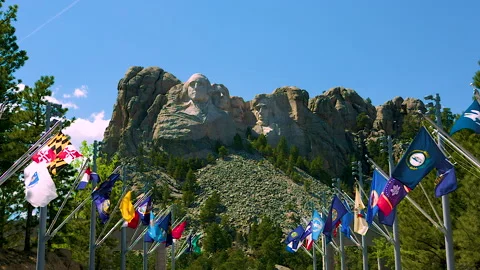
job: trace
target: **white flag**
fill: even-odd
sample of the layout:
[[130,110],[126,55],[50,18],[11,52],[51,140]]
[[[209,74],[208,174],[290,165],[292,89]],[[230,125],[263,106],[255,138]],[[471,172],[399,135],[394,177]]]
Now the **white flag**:
[[360,193],[358,187],[356,187],[355,203],[355,207],[354,209],[355,213],[354,224],[354,232],[355,232],[361,235],[365,235],[367,233],[368,229],[368,224],[367,224],[363,210],[365,209],[365,207],[361,199]]
[[31,162],[31,164],[25,168],[24,173],[26,199],[32,206],[37,207],[42,207],[47,206],[49,202],[56,198],[57,198],[56,187],[49,173],[47,168],[43,165],[35,162]]

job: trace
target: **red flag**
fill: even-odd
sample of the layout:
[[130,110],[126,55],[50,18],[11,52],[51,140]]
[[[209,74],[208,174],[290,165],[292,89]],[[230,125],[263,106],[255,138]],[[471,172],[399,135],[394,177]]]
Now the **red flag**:
[[139,215],[138,211],[135,211],[135,215],[133,219],[130,222],[124,221],[124,223],[122,227],[128,227],[134,229],[136,229],[138,227],[140,219],[140,215]]
[[172,238],[175,239],[179,239],[181,238],[182,234],[185,229],[187,223],[188,222],[184,221],[183,222],[176,226],[172,231]]

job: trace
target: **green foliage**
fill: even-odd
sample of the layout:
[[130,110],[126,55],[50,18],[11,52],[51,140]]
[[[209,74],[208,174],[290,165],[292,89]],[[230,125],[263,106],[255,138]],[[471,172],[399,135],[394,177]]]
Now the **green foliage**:
[[221,146],[218,150],[219,157],[223,159],[228,155],[228,150],[225,146]]
[[[480,89],[480,70],[478,71],[476,71],[472,79],[473,79],[473,85],[478,89]],[[480,66],[480,61],[478,63]]]
[[356,121],[356,125],[358,130],[369,129],[371,128],[371,123],[370,119],[366,113],[364,112],[362,112],[357,116]]
[[418,132],[421,125],[421,121],[419,117],[412,114],[407,114],[404,118],[402,126],[402,132],[399,138],[405,140],[410,140],[415,137]]
[[233,141],[233,148],[238,151],[238,150],[242,150],[244,148],[243,145],[242,139],[241,137],[238,133],[234,136]]
[[232,240],[229,234],[216,223],[211,223],[205,230],[205,235],[203,241],[203,247],[206,252],[210,253],[214,253],[218,251],[226,250],[231,246]]
[[217,222],[218,216],[217,216],[222,210],[221,199],[218,193],[214,192],[205,202],[201,209],[200,208],[200,213],[199,218],[202,223],[204,227],[209,224],[212,223]]

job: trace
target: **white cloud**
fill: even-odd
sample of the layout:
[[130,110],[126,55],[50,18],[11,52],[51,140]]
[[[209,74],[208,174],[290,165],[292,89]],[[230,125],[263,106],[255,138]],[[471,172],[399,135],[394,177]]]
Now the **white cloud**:
[[73,96],[78,97],[76,98],[83,97],[87,97],[88,90],[88,86],[84,85],[83,84],[80,88],[76,88],[73,93]]
[[71,143],[79,149],[82,141],[86,140],[89,145],[95,140],[99,141],[103,140],[103,136],[110,119],[104,119],[105,115],[104,111],[102,111],[97,113],[93,113],[90,118],[92,120],[86,119],[78,118],[68,127],[63,132],[71,137]]
[[69,94],[63,94],[63,98],[69,98],[72,96]]
[[59,100],[52,96],[45,96],[44,99],[49,102],[62,105],[62,107],[69,108],[78,109],[79,107],[75,104],[71,102],[63,102]]

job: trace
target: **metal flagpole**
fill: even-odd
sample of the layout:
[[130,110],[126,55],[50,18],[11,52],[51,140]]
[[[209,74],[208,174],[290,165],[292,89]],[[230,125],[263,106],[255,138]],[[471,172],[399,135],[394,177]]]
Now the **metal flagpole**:
[[[44,270],[45,268],[45,258],[46,230],[47,210],[47,206],[40,208],[40,216],[38,236],[37,256],[36,269],[39,270]],[[47,131],[49,130],[51,113],[51,103],[47,101],[46,108],[46,125],[45,130]]]
[[[127,242],[126,227],[122,227],[121,230],[121,270],[125,270],[126,268],[126,258],[127,246]],[[127,188],[126,183],[126,179],[127,169],[125,164],[123,167],[123,174],[122,178],[123,186],[122,190],[124,194]]]
[[[143,270],[148,270],[148,241],[147,243],[144,239],[143,244]],[[148,228],[148,225],[145,227]]]
[[[395,266],[395,270],[402,270],[401,259],[400,245],[399,234],[398,219],[398,215],[396,214],[393,224],[393,230],[394,246]],[[389,176],[391,177],[394,166],[393,157],[393,152],[392,139],[390,135],[388,135],[387,138],[388,164],[389,162]]]
[[[313,244],[313,249],[312,251],[313,255],[312,253],[313,261],[313,270],[317,270],[316,256],[315,247],[315,240],[314,242],[312,238]],[[310,200],[311,206],[311,210],[313,216],[314,208],[314,203],[311,201]]]
[[[363,270],[367,270],[368,268],[368,248],[366,244],[366,238],[363,234],[361,237],[362,255],[363,266]],[[362,189],[363,189],[363,179],[362,162],[358,160],[357,165],[358,167],[359,183]],[[360,194],[360,199],[361,197],[361,192]]]
[[[322,243],[324,251],[323,256],[323,264],[324,270],[328,270],[331,269],[330,260],[330,254],[329,247],[328,247],[325,235],[322,232]],[[322,195],[322,208],[323,208],[326,202],[325,196],[325,192],[323,190]],[[321,213],[321,217],[324,218],[324,214],[322,210]]]
[[[172,255],[171,261],[172,259],[171,265],[171,269],[174,270],[175,268],[175,251],[173,238],[172,237],[171,252],[171,257]],[[171,216],[171,223],[173,227],[174,215],[175,204],[172,205]],[[173,229],[172,227],[171,229]]]
[[[445,230],[445,239],[446,261],[448,270],[454,270],[455,268],[454,256],[453,245],[453,240],[451,223],[450,210],[450,206],[448,194],[442,196],[442,202],[443,218]],[[437,92],[434,99],[432,95],[426,96],[425,99],[435,101],[435,105],[436,123],[440,132],[442,130],[441,111],[440,97]],[[442,146],[442,137],[438,133],[438,145],[440,149]]]
[[[94,201],[92,199],[91,206],[90,227],[90,231],[89,254],[89,270],[95,270],[95,257],[96,243],[95,245],[96,239],[96,206]],[[93,172],[97,173],[97,166],[96,162],[97,156],[97,147],[98,143],[95,139],[93,146],[93,161],[92,168]],[[94,190],[97,184],[97,179],[98,178],[94,177],[91,182],[92,186],[92,191]]]
[[[346,269],[345,264],[345,256],[344,247],[343,238],[343,234],[340,228],[339,234],[340,250],[340,254],[341,270],[345,270]],[[337,178],[336,180],[337,182],[337,186],[339,190],[340,188],[340,178]],[[340,193],[337,194],[340,195]]]

